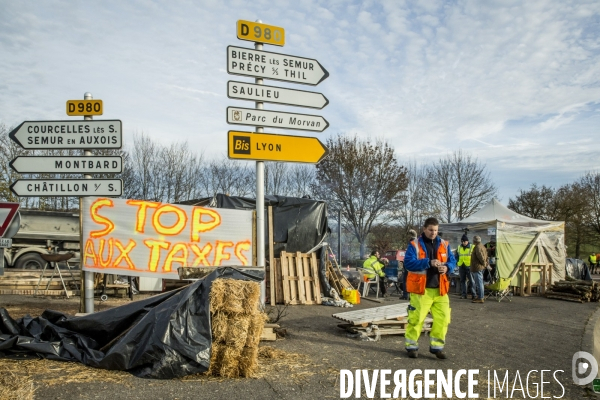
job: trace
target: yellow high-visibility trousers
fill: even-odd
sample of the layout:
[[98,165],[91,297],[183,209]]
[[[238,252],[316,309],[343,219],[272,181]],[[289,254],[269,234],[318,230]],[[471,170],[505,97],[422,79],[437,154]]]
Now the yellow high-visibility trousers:
[[418,350],[418,342],[426,316],[431,311],[433,322],[430,334],[430,351],[435,352],[443,350],[447,331],[451,320],[451,312],[448,295],[440,296],[439,292],[439,288],[426,288],[423,295],[410,293],[410,304],[408,308],[408,324],[405,333],[405,346],[407,350]]

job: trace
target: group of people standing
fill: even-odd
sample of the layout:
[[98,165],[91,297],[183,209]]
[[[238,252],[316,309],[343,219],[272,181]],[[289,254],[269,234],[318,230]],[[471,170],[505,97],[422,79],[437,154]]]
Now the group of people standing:
[[484,295],[483,272],[486,268],[488,260],[488,252],[482,243],[480,236],[474,236],[473,240],[474,244],[470,244],[467,236],[463,235],[461,239],[461,244],[457,249],[457,256],[458,262],[461,293],[461,299],[467,299],[467,291],[470,283],[472,303],[484,303]]

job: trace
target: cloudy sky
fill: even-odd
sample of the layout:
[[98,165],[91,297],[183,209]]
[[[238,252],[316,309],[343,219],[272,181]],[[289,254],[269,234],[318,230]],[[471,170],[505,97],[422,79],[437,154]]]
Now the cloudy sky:
[[[0,0],[0,122],[12,127],[25,120],[67,120],[65,102],[89,92],[104,102],[104,119],[122,119],[126,143],[130,143],[134,133],[144,132],[159,142],[184,141],[206,157],[226,155],[226,131],[241,127],[226,124],[226,106],[253,107],[254,103],[226,98],[227,80],[254,82],[253,78],[226,74],[226,46],[254,47],[252,43],[236,39],[236,20],[261,21],[286,28],[286,44],[283,48],[264,45],[266,50],[317,59],[330,73],[330,77],[316,87],[265,80],[265,84],[322,92],[331,102],[323,111],[266,104],[265,109],[323,115],[331,125],[324,133],[286,132],[323,138],[340,133],[385,138],[393,144],[402,160],[431,161],[461,148],[486,163],[505,203],[520,189],[534,183],[557,186],[575,179],[585,172],[600,169],[600,1],[514,1],[344,1],[340,0],[216,1],[22,1]],[[266,132],[284,133],[267,127]]]

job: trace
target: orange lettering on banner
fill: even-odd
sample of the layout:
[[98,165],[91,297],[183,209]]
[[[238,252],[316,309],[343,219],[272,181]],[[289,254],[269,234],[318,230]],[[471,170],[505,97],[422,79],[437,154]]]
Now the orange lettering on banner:
[[[173,247],[169,252],[166,258],[163,270],[165,272],[172,272],[172,264],[175,262],[180,262],[182,267],[186,267],[187,263],[188,253],[188,249],[185,243],[176,243]],[[181,252],[180,256],[175,255],[179,252]]]
[[115,260],[113,264],[113,267],[117,268],[123,259],[127,264],[129,269],[136,269],[135,266],[129,256],[129,252],[137,245],[131,238],[126,248],[124,248],[121,242],[116,238],[114,245],[118,248],[121,253]]
[[[211,230],[220,225],[221,221],[221,217],[219,213],[215,211],[206,208],[198,207],[194,207],[192,214],[192,221],[191,242],[200,242],[200,237],[199,233],[204,232]],[[212,218],[212,221],[205,222],[202,219],[204,215],[206,215]]]
[[234,252],[235,256],[240,260],[241,264],[245,266],[249,265],[248,259],[244,256],[243,251],[248,251],[251,247],[250,241],[244,241],[242,242],[238,242],[235,247]]
[[[157,233],[164,235],[168,235],[172,236],[177,235],[182,232],[185,227],[187,223],[187,216],[184,210],[172,205],[166,204],[159,207],[154,213],[152,222],[153,226]],[[177,217],[177,220],[173,226],[169,227],[163,225],[160,221],[160,216],[163,214],[169,212],[175,213]]]
[[97,223],[101,225],[105,225],[104,229],[90,232],[90,237],[95,238],[101,237],[106,235],[113,231],[115,227],[114,223],[109,219],[101,216],[97,214],[99,208],[106,206],[112,207],[115,205],[111,199],[99,199],[94,202],[90,208],[90,212],[92,220]]
[[105,239],[99,239],[98,261],[101,267],[104,268],[108,268],[111,266],[111,262],[113,255],[113,240],[111,237],[108,241],[108,257],[106,261],[104,261],[103,256],[104,251]]
[[229,260],[232,256],[228,253],[224,253],[225,248],[228,247],[233,247],[234,243],[229,241],[223,242],[217,240],[216,243],[215,256],[213,265],[216,266],[220,266],[223,259],[224,260]]
[[160,249],[168,249],[171,243],[162,241],[150,240],[144,240],[144,244],[151,249],[150,255],[149,266],[149,272],[156,272],[157,270],[160,257]]
[[156,202],[152,202],[137,200],[127,200],[126,204],[130,205],[139,206],[137,214],[136,227],[136,231],[140,233],[144,233],[147,209],[148,207],[152,208],[156,208],[162,203]]
[[96,266],[97,264],[97,259],[96,255],[94,251],[94,247],[93,243],[91,239],[88,239],[86,242],[84,253],[83,261],[83,265],[88,265],[87,262],[87,258],[91,258],[93,262],[91,266]]
[[212,249],[212,245],[208,242],[201,250],[197,245],[193,244],[189,245],[191,249],[196,256],[196,257],[191,266],[193,267],[197,267],[201,265],[206,266],[211,266],[207,259],[208,255]]

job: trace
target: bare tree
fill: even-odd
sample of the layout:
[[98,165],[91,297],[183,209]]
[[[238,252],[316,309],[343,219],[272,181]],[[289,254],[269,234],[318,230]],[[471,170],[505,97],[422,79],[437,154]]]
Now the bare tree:
[[537,219],[550,220],[554,218],[555,214],[555,210],[552,209],[555,192],[551,187],[547,187],[543,185],[539,187],[535,183],[530,186],[530,189],[525,191],[520,189],[514,200],[511,198],[508,202],[508,208],[520,214]]
[[285,195],[287,193],[288,177],[288,172],[289,168],[287,163],[279,162],[265,162],[265,194],[281,195]]
[[293,164],[288,171],[288,188],[287,195],[295,197],[312,196],[312,189],[315,183],[315,177],[316,169],[314,165],[306,164]]
[[431,203],[426,195],[427,189],[427,176],[428,170],[426,166],[418,166],[416,162],[412,161],[407,164],[407,175],[408,181],[407,188],[405,192],[405,201],[401,203],[395,214],[395,218],[405,229],[403,237],[407,236],[408,230],[414,229],[418,231],[425,219],[431,216],[439,216],[440,212],[438,209],[434,209],[435,204]]
[[360,139],[356,135],[352,137],[338,135],[337,137],[328,139],[329,156],[317,165],[316,183],[313,190],[317,197],[327,201],[333,210],[341,209],[343,218],[351,228],[360,245],[360,256],[364,256],[367,236],[371,230],[374,222],[379,218],[381,224],[391,218],[391,213],[399,206],[402,194],[407,185],[406,169],[399,164],[393,149],[390,144],[382,140],[377,140],[373,143],[370,139]]
[[588,172],[579,179],[579,184],[584,191],[584,196],[589,206],[589,224],[597,235],[600,235],[600,172]]
[[451,222],[463,219],[471,215],[497,195],[497,188],[491,179],[485,164],[480,163],[477,159],[459,150],[448,156],[441,159],[428,168],[426,181],[427,185],[425,195],[431,200],[434,210],[440,210],[440,216],[443,222]]

